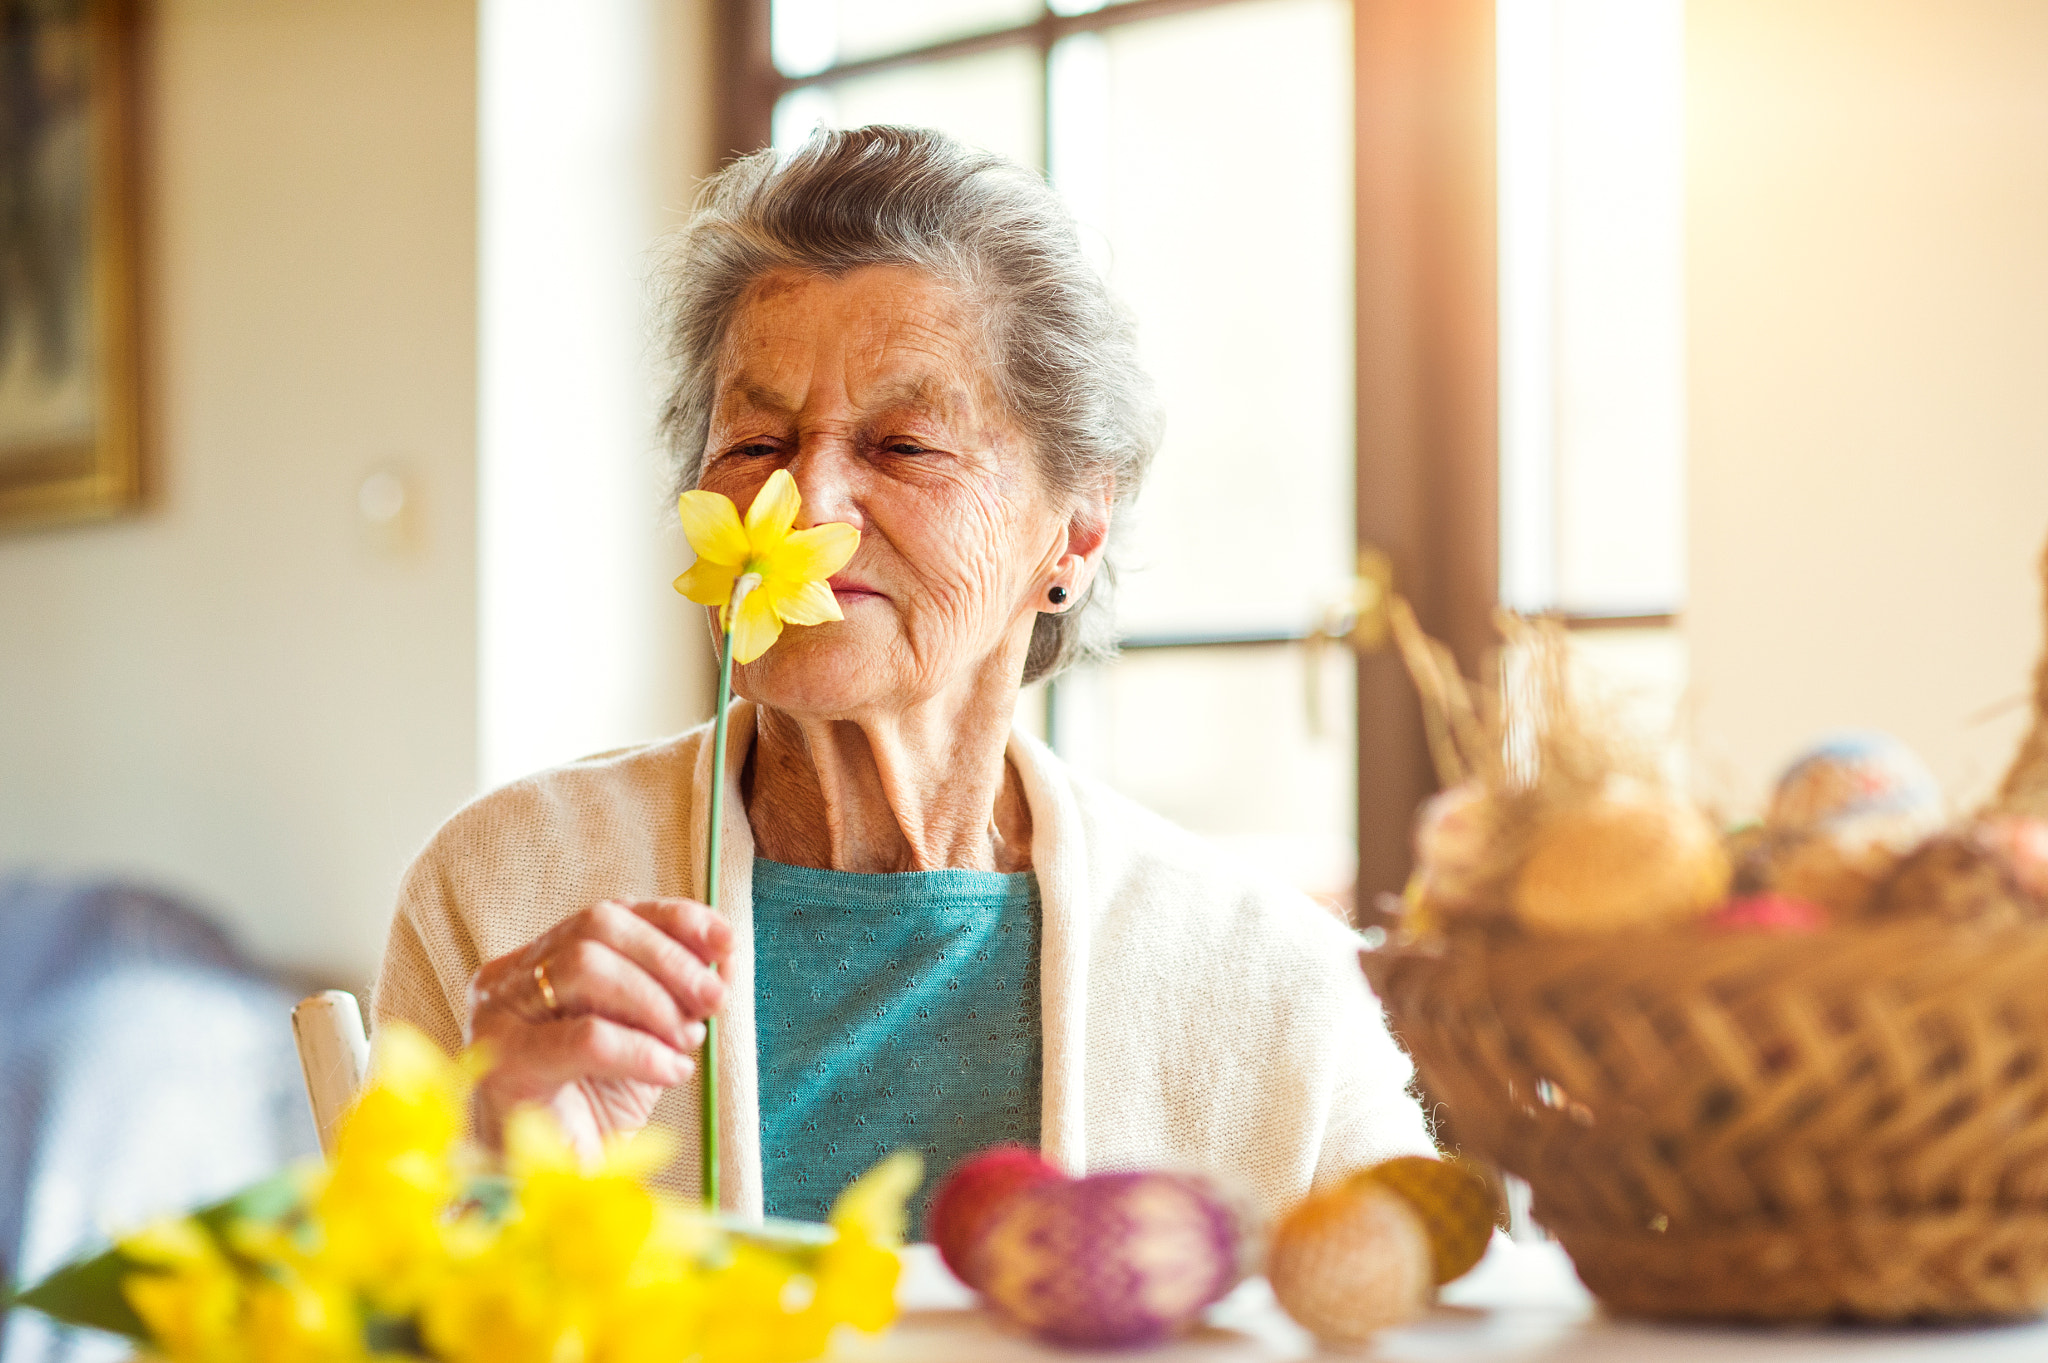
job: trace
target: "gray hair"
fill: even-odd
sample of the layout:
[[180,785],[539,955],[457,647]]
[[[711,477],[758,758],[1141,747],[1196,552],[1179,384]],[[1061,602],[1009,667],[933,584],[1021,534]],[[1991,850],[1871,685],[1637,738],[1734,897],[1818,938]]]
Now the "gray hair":
[[780,268],[837,276],[871,264],[915,268],[958,289],[981,318],[997,396],[1029,439],[1042,477],[1067,496],[1111,490],[1110,547],[1087,594],[1066,612],[1037,617],[1022,678],[1026,684],[1114,652],[1113,586],[1122,510],[1135,495],[1160,439],[1162,423],[1151,382],[1138,363],[1134,323],[1084,257],[1073,220],[1040,176],[1016,164],[929,130],[876,125],[848,131],[820,130],[786,159],[767,149],[737,160],[706,183],[690,222],[676,235],[663,268],[662,319],[673,377],[661,425],[681,489],[695,486],[702,472],[721,348],[733,318],[753,282]]

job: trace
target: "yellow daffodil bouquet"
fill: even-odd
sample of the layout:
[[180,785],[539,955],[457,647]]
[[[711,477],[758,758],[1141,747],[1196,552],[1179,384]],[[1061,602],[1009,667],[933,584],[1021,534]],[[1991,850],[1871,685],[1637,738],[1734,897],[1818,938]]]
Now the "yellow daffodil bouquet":
[[840,1195],[827,1226],[744,1227],[650,1191],[643,1179],[675,1153],[658,1130],[613,1144],[595,1167],[580,1162],[552,1118],[538,1108],[519,1111],[508,1123],[503,1161],[489,1159],[462,1139],[477,1057],[450,1058],[421,1034],[393,1024],[380,1030],[371,1085],[341,1124],[332,1164],[294,1169],[198,1212],[149,1225],[15,1297],[11,1305],[36,1309],[62,1322],[124,1334],[146,1355],[173,1363],[344,1363],[421,1358],[457,1363],[771,1363],[818,1358],[841,1326],[875,1333],[891,1322],[906,1199],[921,1176],[915,1154],[893,1155]]

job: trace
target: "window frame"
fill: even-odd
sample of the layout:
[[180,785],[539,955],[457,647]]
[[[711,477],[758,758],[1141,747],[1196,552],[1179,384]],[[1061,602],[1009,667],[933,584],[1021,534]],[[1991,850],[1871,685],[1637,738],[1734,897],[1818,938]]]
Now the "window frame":
[[775,67],[772,54],[770,12],[773,0],[718,0],[720,75],[717,130],[721,162],[770,144],[774,108],[783,96],[795,90],[1017,46],[1034,47],[1040,58],[1041,121],[1038,170],[1044,171],[1050,128],[1049,60],[1052,49],[1062,38],[1188,12],[1256,2],[1252,0],[1126,0],[1078,15],[1056,15],[1041,1],[1038,19],[871,57],[838,63],[806,76],[787,76]]

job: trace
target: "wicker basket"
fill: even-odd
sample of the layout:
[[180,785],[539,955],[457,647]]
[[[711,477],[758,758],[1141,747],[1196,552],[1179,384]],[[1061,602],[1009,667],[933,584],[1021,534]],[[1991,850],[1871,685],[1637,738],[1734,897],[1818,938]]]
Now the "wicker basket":
[[2048,926],[1975,934],[1937,925],[1840,928],[1813,937],[1675,932],[1569,940],[1457,938],[1438,952],[1390,949],[1365,954],[1366,969],[1432,1095],[1448,1107],[1464,1147],[1530,1182],[1535,1216],[1561,1240],[1588,1286],[1614,1310],[1647,1316],[1733,1319],[1959,1319],[2031,1314],[2048,1306]]

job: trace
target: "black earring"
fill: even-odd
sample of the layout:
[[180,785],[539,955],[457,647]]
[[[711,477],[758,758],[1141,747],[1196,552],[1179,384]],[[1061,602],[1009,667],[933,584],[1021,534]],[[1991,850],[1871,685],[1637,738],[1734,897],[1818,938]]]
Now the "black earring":
[[1064,605],[1069,595],[1067,588],[1062,585],[1055,585],[1050,588],[1049,599],[1053,605]]

